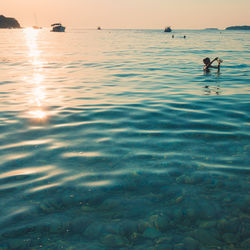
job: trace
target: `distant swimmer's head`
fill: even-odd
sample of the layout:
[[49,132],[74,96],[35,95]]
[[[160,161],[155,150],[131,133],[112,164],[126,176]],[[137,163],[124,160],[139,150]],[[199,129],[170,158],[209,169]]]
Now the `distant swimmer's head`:
[[210,58],[207,57],[203,59],[204,64],[207,65],[210,63]]

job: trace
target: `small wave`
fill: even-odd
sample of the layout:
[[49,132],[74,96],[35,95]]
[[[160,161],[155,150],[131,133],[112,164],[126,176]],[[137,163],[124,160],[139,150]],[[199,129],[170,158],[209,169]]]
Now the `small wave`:
[[14,81],[0,81],[0,85],[11,84],[16,84],[16,82]]
[[133,77],[138,76],[141,74],[133,73],[124,74],[126,73],[122,74],[115,74],[112,76],[124,78],[129,77]]

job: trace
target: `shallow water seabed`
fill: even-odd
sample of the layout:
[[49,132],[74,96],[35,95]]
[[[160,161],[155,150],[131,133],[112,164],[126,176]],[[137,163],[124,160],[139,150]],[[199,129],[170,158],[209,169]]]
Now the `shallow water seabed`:
[[[249,249],[250,241],[249,150],[249,106],[249,34],[242,32],[213,32],[177,30],[173,40],[170,35],[156,30],[70,30],[63,34],[55,34],[42,30],[1,30],[0,43],[2,53],[0,59],[0,171],[0,249],[174,249]],[[224,60],[220,74],[214,71],[204,75],[202,71],[202,59],[207,56],[212,57],[218,56]]]

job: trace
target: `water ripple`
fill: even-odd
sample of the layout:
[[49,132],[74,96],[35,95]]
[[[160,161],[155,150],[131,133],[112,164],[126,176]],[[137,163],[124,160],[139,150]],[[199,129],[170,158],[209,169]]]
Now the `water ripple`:
[[[57,249],[62,248],[91,249],[181,249],[191,242],[198,249],[215,247],[226,249],[232,248],[247,249],[249,202],[250,115],[249,110],[249,53],[246,49],[249,41],[249,34],[224,32],[186,31],[176,31],[174,39],[158,30],[71,30],[62,34],[55,34],[42,30],[32,37],[37,46],[36,52],[26,39],[25,31],[9,31],[8,36],[0,36],[2,49],[0,75],[1,96],[0,109],[0,203],[1,207],[0,226],[0,242],[4,249]],[[214,57],[218,55],[224,59],[220,74],[215,71],[203,75],[202,60],[205,56]],[[185,33],[188,39],[182,39]]]

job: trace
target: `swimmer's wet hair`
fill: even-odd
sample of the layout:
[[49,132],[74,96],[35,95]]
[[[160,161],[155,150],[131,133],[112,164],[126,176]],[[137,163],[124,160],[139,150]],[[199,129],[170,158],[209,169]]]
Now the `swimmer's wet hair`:
[[204,64],[206,64],[210,62],[210,59],[211,58],[207,57],[203,59]]

